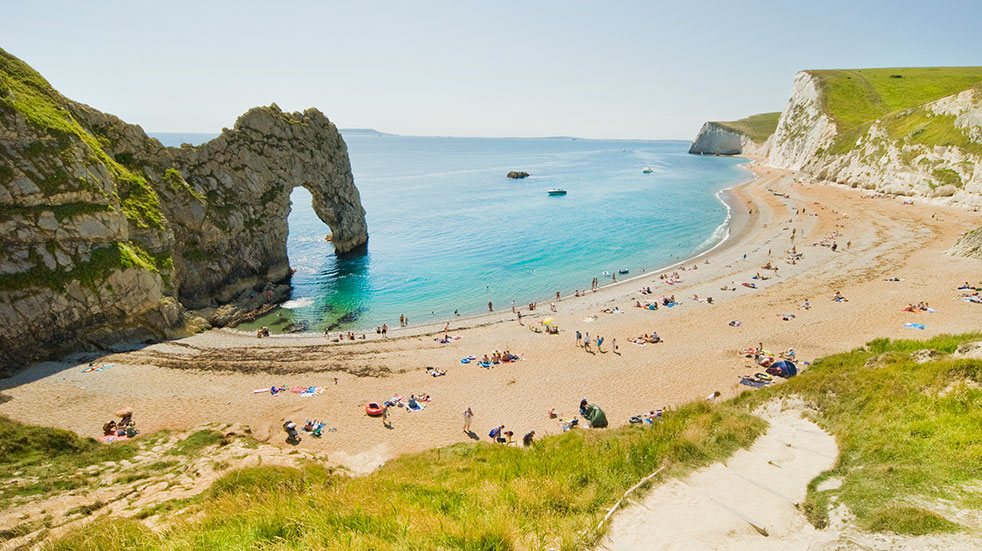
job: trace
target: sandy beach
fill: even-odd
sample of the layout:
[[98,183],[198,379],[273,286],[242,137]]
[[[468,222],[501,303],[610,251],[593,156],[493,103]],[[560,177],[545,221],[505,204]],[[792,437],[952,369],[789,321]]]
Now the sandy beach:
[[[747,388],[738,384],[741,376],[755,371],[739,351],[760,343],[773,352],[794,348],[801,366],[817,357],[857,347],[876,337],[913,338],[977,330],[981,306],[956,299],[961,282],[979,283],[979,261],[944,254],[960,234],[981,224],[979,214],[915,200],[913,205],[903,205],[903,198],[863,198],[863,190],[796,181],[797,175],[757,166],[755,180],[732,189],[731,237],[720,246],[678,268],[646,273],[579,298],[562,297],[554,314],[544,301],[535,312],[523,311],[523,326],[510,311],[451,321],[450,334],[461,338],[444,345],[435,339],[443,324],[390,330],[388,339],[333,343],[321,336],[279,336],[263,339],[233,331],[213,330],[184,339],[108,354],[81,354],[55,362],[39,363],[0,383],[0,392],[11,398],[0,405],[0,413],[21,421],[73,430],[83,436],[98,436],[102,424],[120,407],[133,405],[140,430],[183,429],[210,422],[249,425],[256,437],[284,447],[283,420],[323,419],[332,430],[319,439],[306,437],[299,445],[355,472],[368,472],[393,456],[478,438],[486,441],[489,428],[502,424],[519,438],[532,429],[540,436],[561,431],[548,409],[571,416],[583,396],[604,408],[612,425],[624,424],[636,413],[702,398],[718,389],[727,398]],[[364,403],[413,394],[431,396],[423,411],[394,410],[391,429],[365,414]],[[487,369],[459,362],[464,356],[489,354],[506,349],[524,359]],[[273,385],[325,387],[319,395],[253,393]],[[574,346],[576,330],[606,339],[601,353]],[[681,304],[653,311],[634,307],[637,301],[655,300],[674,294]],[[551,316],[562,330],[558,336],[530,331]],[[638,346],[630,339],[656,330],[665,342]],[[470,406],[474,410],[473,435],[463,433],[461,411]],[[927,301],[935,313],[904,313],[906,304]],[[794,265],[785,259],[792,245],[805,256]],[[658,275],[678,271],[681,282],[669,285]],[[101,371],[82,373],[90,362],[112,365]],[[427,365],[447,371],[444,377],[429,376]],[[836,251],[819,243],[835,233]],[[902,327],[907,321],[926,325],[923,330]],[[651,287],[652,295],[639,295],[640,287]],[[776,272],[760,268],[769,262],[779,268]],[[849,301],[831,300],[837,290]],[[713,297],[712,304],[691,298]],[[758,271],[769,280],[751,279]]]

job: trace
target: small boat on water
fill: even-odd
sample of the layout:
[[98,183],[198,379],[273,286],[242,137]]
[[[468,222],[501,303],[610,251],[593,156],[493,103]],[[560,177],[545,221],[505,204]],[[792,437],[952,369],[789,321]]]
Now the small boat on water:
[[551,196],[563,196],[567,194],[567,191],[563,189],[557,188],[552,189],[548,190],[548,194]]
[[647,166],[645,166],[642,171],[643,173],[648,174],[654,172],[652,171],[654,170]]
[[621,269],[617,271],[619,272],[618,273],[623,275],[624,274],[628,274],[629,272],[629,270],[627,269]]

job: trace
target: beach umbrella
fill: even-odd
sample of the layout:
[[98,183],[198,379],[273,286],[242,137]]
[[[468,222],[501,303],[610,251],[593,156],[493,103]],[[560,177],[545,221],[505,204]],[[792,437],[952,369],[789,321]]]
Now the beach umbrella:
[[114,414],[119,417],[124,417],[128,415],[133,415],[134,411],[132,407],[128,406],[121,409]]
[[549,325],[553,323],[554,321],[555,320],[551,317],[541,321],[542,324],[545,325]]

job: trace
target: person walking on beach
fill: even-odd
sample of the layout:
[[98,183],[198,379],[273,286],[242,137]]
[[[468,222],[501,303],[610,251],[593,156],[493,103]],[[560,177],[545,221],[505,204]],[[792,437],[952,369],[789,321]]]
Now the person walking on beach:
[[381,335],[382,333],[383,338],[387,338],[387,324],[383,324],[383,325],[381,328]]
[[383,427],[391,428],[391,425],[389,421],[389,406],[387,402],[383,407],[381,416],[383,423]]
[[463,432],[470,433],[470,429],[471,421],[473,416],[473,412],[469,406],[467,409],[463,411],[463,422],[464,420],[463,428]]
[[584,339],[584,348],[589,351],[590,350],[590,346],[591,340],[589,333],[586,333]]
[[400,316],[400,326],[403,327],[405,326],[405,317],[402,313]]
[[493,311],[492,302],[493,301],[489,301],[488,304],[489,312],[491,312]]
[[601,347],[604,340],[605,339],[601,336],[598,336],[597,339],[597,349],[602,352]]
[[576,340],[576,346],[579,347],[581,346],[582,336],[581,332],[577,330],[575,334]]
[[518,310],[517,312],[516,310],[517,318],[519,325],[523,325],[522,318],[522,314],[520,310]]

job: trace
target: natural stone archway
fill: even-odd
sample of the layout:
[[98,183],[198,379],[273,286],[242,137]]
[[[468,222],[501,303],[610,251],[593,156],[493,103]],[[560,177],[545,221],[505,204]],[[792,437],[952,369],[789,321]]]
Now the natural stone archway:
[[220,136],[198,147],[187,146],[171,151],[183,177],[192,188],[205,191],[207,208],[202,223],[175,229],[177,240],[192,246],[178,263],[186,266],[180,292],[182,299],[201,307],[212,301],[225,302],[246,288],[254,287],[263,280],[277,282],[290,276],[286,245],[291,191],[300,185],[311,192],[314,211],[330,228],[336,253],[343,254],[357,250],[367,243],[367,226],[358,191],[353,182],[346,146],[335,126],[317,109],[309,109],[302,113],[284,113],[275,105],[250,109],[237,120],[233,129],[225,129]]
[[75,350],[108,346],[117,342],[181,336],[211,324],[223,325],[287,295],[290,272],[286,244],[290,192],[299,185],[312,192],[315,212],[333,230],[335,250],[341,253],[353,252],[367,243],[367,226],[343,141],[335,126],[317,110],[286,114],[274,105],[252,109],[214,140],[198,147],[166,148],[137,126],[64,97],[24,62],[0,49],[0,328],[0,369],[24,367],[29,361]]

